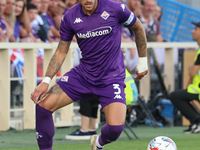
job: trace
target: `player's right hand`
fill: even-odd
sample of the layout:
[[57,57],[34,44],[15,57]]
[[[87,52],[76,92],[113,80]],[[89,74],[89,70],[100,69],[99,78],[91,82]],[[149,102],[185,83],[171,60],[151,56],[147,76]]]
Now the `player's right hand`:
[[43,82],[39,84],[31,94],[31,98],[35,104],[40,100],[41,100],[46,96],[49,84],[48,84],[44,82]]

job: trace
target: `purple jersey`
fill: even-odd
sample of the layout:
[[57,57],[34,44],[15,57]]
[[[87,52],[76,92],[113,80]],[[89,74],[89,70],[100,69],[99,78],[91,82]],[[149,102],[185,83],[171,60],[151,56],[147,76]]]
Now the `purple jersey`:
[[123,23],[128,26],[131,26],[135,23],[136,19],[135,15],[127,8],[125,4],[118,2],[107,0],[98,0],[98,5],[94,13],[90,16],[84,13],[81,7],[80,3],[76,5],[70,9],[66,12],[62,19],[60,28],[61,40],[66,41],[71,41],[74,35],[76,36],[79,47],[82,52],[82,57],[80,65],[74,68],[77,72],[83,75],[88,82],[95,83],[107,81],[105,83],[112,82],[117,79],[122,80],[125,78],[125,71],[124,58],[123,54],[121,50],[121,24]]

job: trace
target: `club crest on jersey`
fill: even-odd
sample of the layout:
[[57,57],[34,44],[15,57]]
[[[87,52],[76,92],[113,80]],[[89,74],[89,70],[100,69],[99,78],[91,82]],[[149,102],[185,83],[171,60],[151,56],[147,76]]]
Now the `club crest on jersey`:
[[66,76],[63,76],[61,79],[61,81],[66,82],[68,82],[68,78],[70,77]]
[[108,14],[105,10],[101,15],[101,16],[104,20],[108,20],[106,19],[111,15],[109,14]]

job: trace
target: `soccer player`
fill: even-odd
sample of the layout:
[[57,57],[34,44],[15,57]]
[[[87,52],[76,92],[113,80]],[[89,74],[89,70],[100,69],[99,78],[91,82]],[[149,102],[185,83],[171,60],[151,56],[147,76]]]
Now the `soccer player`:
[[[121,50],[121,28],[123,23],[131,28],[134,32],[139,56],[139,60],[136,73],[136,79],[140,79],[146,75],[148,71],[146,52],[146,37],[144,29],[141,23],[137,18],[123,3],[107,0],[80,0],[80,2],[68,10],[63,17],[61,21],[60,31],[61,37],[57,48],[51,59],[44,78],[42,82],[37,86],[31,95],[31,99],[36,103],[36,136],[40,150],[53,150],[53,137],[55,132],[52,115],[54,111],[71,103],[80,99],[88,98],[95,94],[97,95],[101,105],[101,109],[105,114],[107,123],[102,127],[100,135],[92,135],[91,142],[92,150],[96,150],[103,149],[104,145],[113,142],[118,139],[124,127],[126,112],[126,103],[124,91],[125,86],[124,82],[125,76],[124,56]],[[74,35],[76,36],[77,42],[82,52],[81,64],[73,68],[61,77],[48,93],[47,92],[48,87],[51,80],[60,68],[66,56],[70,46],[71,41]],[[39,98],[41,101],[37,102]]]

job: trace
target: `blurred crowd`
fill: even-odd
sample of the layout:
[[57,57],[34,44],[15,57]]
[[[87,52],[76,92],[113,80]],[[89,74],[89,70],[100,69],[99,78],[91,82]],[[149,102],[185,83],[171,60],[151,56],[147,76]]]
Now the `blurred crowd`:
[[[64,13],[74,5],[78,3],[78,0],[0,0],[0,42],[57,42],[60,37],[59,31],[60,23],[62,17]],[[126,4],[129,9],[140,19],[146,31],[147,35],[148,41],[159,41],[159,42],[163,41],[160,30],[160,22],[162,13],[162,9],[158,4],[157,6],[156,0],[120,0]],[[134,40],[134,33],[130,32],[131,39],[129,40]],[[129,39],[123,38],[123,40],[128,41]]]
[[[43,42],[58,42],[60,37],[59,29],[60,27],[60,22],[64,13],[73,6],[79,2],[79,0],[0,0],[0,42],[36,42],[40,43]],[[163,42],[163,39],[161,33],[160,23],[162,15],[162,9],[156,2],[156,0],[119,0],[123,3],[126,4],[129,9],[139,18],[145,29],[147,37],[148,42]],[[23,77],[23,65],[24,61],[23,56],[24,49],[10,49],[11,65],[11,77]],[[138,57],[137,50],[134,48],[125,50],[126,60],[126,66],[130,72],[134,72],[134,68],[136,67],[138,61]],[[126,26],[122,26],[122,42],[130,42],[134,41],[134,32]],[[43,48],[39,49],[38,48],[37,66],[37,76],[42,78],[43,74]],[[81,51],[78,49],[74,49],[74,66],[78,65],[81,57]],[[24,81],[17,83],[13,81],[11,84],[11,95],[12,93],[12,89],[14,90],[16,86]],[[73,41],[76,42],[76,38],[74,36]]]
[[9,0],[1,0],[0,3],[0,41],[3,42],[57,42],[60,37],[59,31],[60,21],[64,13],[71,7],[77,3],[77,0],[70,0],[66,2],[65,0]]

